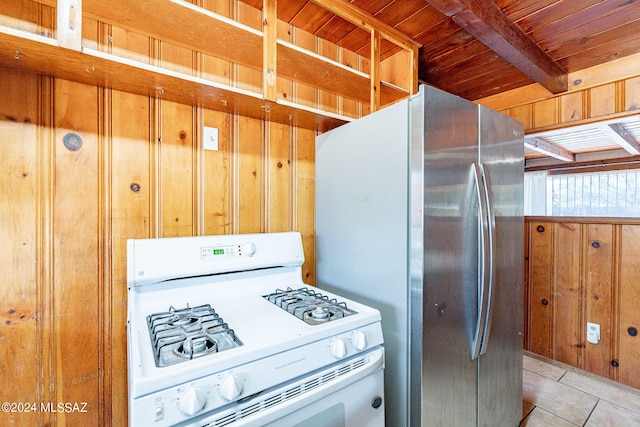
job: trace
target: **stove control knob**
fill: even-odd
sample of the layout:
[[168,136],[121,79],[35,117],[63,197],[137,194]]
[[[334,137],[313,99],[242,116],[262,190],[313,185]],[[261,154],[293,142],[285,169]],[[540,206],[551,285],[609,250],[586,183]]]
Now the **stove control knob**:
[[187,415],[191,416],[196,414],[203,409],[206,403],[206,397],[205,393],[201,390],[197,388],[190,388],[184,395],[180,401],[179,406],[182,412]]
[[339,359],[344,358],[347,354],[347,350],[345,342],[341,339],[336,339],[331,345],[330,349],[333,356]]
[[362,332],[356,332],[353,337],[353,344],[356,350],[360,351],[364,350],[367,346],[366,335]]
[[239,379],[232,375],[230,375],[224,380],[220,386],[219,391],[220,396],[226,400],[231,401],[237,398],[241,394],[243,386]]
[[246,243],[241,246],[241,254],[244,256],[252,257],[256,252],[256,248],[255,244],[248,242],[250,243]]

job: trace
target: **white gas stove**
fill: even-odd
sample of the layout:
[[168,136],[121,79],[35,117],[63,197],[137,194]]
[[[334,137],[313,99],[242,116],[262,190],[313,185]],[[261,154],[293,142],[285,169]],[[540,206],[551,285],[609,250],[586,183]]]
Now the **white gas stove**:
[[384,426],[384,407],[382,379],[384,362],[383,341],[378,310],[304,284],[300,268],[304,260],[300,234],[281,233],[128,240],[128,309],[129,422],[131,426],[290,426],[311,421],[316,426],[336,426],[343,425]]

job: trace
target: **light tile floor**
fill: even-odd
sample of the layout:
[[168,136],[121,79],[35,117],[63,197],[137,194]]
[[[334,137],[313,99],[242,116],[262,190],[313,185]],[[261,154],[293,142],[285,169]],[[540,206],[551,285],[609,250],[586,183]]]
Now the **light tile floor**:
[[576,369],[554,361],[544,361],[525,353],[523,369],[523,419],[520,427],[573,427],[577,426],[592,427],[640,427],[640,390],[628,387],[587,374],[585,375]]

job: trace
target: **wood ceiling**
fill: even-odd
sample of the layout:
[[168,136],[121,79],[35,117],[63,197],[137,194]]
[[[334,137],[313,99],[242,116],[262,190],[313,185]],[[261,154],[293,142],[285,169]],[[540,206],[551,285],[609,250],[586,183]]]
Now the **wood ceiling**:
[[[537,81],[554,93],[566,90],[566,74],[640,52],[640,2],[631,0],[351,0],[350,3],[410,37],[421,46],[419,57],[419,80],[471,100],[475,100],[529,84]],[[368,56],[370,35],[365,31],[336,16],[309,0],[277,0],[279,19],[364,56]],[[389,54],[395,47],[388,43],[382,48],[381,58]],[[261,9],[263,0],[242,0],[254,7]]]
[[[370,50],[370,34],[333,14],[317,4],[329,4],[333,1],[347,1],[408,36],[420,45],[418,72],[419,80],[470,100],[476,100],[537,82],[553,93],[561,93],[567,90],[568,74],[640,52],[640,1],[631,0],[326,0],[277,0],[278,18],[284,21],[368,58]],[[383,40],[381,52],[382,59],[392,54],[398,48]],[[261,10],[263,0],[241,0]],[[605,141],[601,146],[609,148],[617,143]],[[574,144],[572,153],[579,153],[581,149]],[[594,151],[594,147],[586,147],[587,151]]]

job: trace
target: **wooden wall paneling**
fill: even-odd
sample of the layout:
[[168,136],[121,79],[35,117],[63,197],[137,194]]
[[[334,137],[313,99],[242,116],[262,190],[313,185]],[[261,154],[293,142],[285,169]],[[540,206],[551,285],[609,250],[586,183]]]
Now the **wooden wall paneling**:
[[193,107],[166,101],[160,103],[161,131],[160,158],[159,162],[160,184],[160,211],[161,237],[191,236],[196,234],[198,221],[196,217],[198,210],[194,208],[197,201],[196,187],[199,177],[195,170],[196,154],[194,136]]
[[[640,275],[640,224],[633,218],[554,218],[530,217],[525,220],[528,243],[527,289],[525,310],[527,327],[525,349],[567,363],[595,374],[607,377],[633,387],[639,387],[640,369],[640,354],[637,331],[640,320],[637,304],[640,294],[637,279]],[[535,300],[547,292],[552,275],[553,291],[553,316],[550,327],[548,315]],[[601,339],[597,345],[586,342],[586,322],[599,323],[601,328]],[[554,352],[548,352],[545,345],[552,341]],[[544,235],[549,226],[553,228],[553,236]],[[550,328],[554,331],[552,337],[545,331]],[[537,231],[540,225],[545,226],[545,231]],[[576,270],[581,261],[582,265]]]
[[617,112],[616,105],[616,83],[612,83],[607,85],[597,86],[588,90],[589,102],[589,110],[590,112],[589,117],[603,116]]
[[[42,237],[38,224],[42,224],[36,215],[45,213],[40,208],[38,196],[40,172],[46,175],[49,169],[38,170],[41,161],[47,162],[48,158],[41,159],[47,142],[38,131],[40,119],[38,98],[39,77],[0,68],[0,79],[13,81],[13,85],[3,86],[6,96],[0,96],[0,157],[4,163],[0,177],[0,231],[4,244],[0,245],[0,275],[2,282],[0,289],[0,374],[4,380],[0,396],[3,402],[40,402],[43,397],[39,391],[48,388],[47,377],[41,377],[41,371],[32,368],[46,363],[47,355],[42,352],[43,348],[52,337],[38,327],[38,319],[47,312],[49,294],[41,286],[40,268],[45,268],[47,257],[38,246]],[[37,411],[19,413],[16,407],[14,412],[4,412],[1,418],[6,425],[37,425],[42,419]]]
[[[99,403],[99,422],[103,425],[112,419],[112,360],[111,352],[113,348],[111,337],[113,332],[112,305],[112,261],[111,238],[112,234],[111,223],[111,202],[112,198],[111,183],[111,153],[112,145],[111,122],[112,100],[111,91],[103,88],[99,88],[98,95],[99,106],[98,121],[98,148],[99,158],[97,171],[99,181],[98,196],[99,200],[98,213],[99,217],[98,232],[99,245],[98,260],[101,288],[98,303],[100,314],[99,318],[101,331],[99,350],[101,365],[99,379],[100,388]],[[104,31],[105,27],[101,25],[99,30]]]
[[265,231],[263,211],[264,199],[264,167],[263,163],[264,151],[264,135],[262,121],[241,116],[234,116],[234,159],[235,163],[233,192],[235,199],[234,203],[235,217],[233,233],[255,233]]
[[413,75],[411,67],[407,67],[407,64],[412,64],[412,51],[405,49],[401,49],[392,55],[385,58],[380,62],[380,79],[409,91],[412,91],[413,79]]
[[159,41],[159,58],[160,66],[181,73],[188,75],[192,75],[196,74],[194,69],[195,61],[195,54],[192,50],[179,46],[168,43],[163,41]]
[[[38,273],[36,284],[38,295],[38,316],[36,324],[40,340],[39,349],[41,356],[40,367],[41,382],[38,389],[40,402],[54,402],[57,391],[55,387],[57,374],[55,362],[56,352],[56,334],[53,333],[55,321],[54,300],[54,237],[52,229],[54,223],[55,163],[54,155],[56,143],[54,125],[54,80],[47,77],[39,77],[39,88],[35,102],[39,103],[38,121],[36,119],[38,148],[37,168],[38,180],[36,214],[37,212],[36,235],[37,247],[36,266]],[[53,423],[54,413],[41,413],[39,419],[42,424]],[[28,103],[26,96],[24,103]]]
[[541,101],[534,103],[533,108],[533,127],[536,128],[551,126],[557,124],[557,98],[552,98],[547,100]]
[[529,330],[528,343],[528,350],[547,357],[552,357],[552,323],[555,304],[552,292],[553,266],[554,254],[553,246],[554,238],[554,228],[552,223],[538,222],[529,223],[531,228],[529,255],[529,262],[530,268],[528,276],[529,289],[528,324],[536,326]]
[[[288,101],[293,101],[293,91],[294,81],[282,77],[276,68],[276,80],[277,98]],[[288,24],[288,23],[278,20],[278,28],[277,35],[278,39],[293,43],[294,43],[293,37],[294,31],[293,27]]]
[[[160,122],[160,149],[159,153],[160,177],[160,207],[159,211],[162,237],[190,236],[197,234],[199,209],[196,208],[198,202],[197,191],[201,186],[199,181],[201,178],[197,172],[197,156],[200,154],[196,148],[196,124],[194,112],[195,108],[188,105],[165,101],[158,102]],[[166,43],[160,43],[160,59],[163,66],[190,74],[194,72],[194,55],[192,51],[187,49]]]
[[105,45],[100,43],[105,41],[100,32],[105,25],[95,20],[84,17],[82,25],[82,47],[85,47],[97,50],[104,50]]
[[624,83],[624,111],[631,111],[635,110],[640,109],[640,76],[633,78],[627,79]]
[[529,129],[533,127],[532,122],[532,108],[530,104],[526,104],[524,105],[511,108],[507,111],[502,111],[503,113],[508,115],[517,120],[518,120],[524,124],[524,128],[525,130]]
[[[262,71],[245,66],[235,64],[234,68],[235,72],[233,78],[234,86],[238,88],[248,90],[260,94],[262,93]],[[239,22],[262,32],[262,15],[261,11],[237,0],[235,3],[235,19]]]
[[149,98],[122,92],[112,91],[111,96],[110,132],[111,196],[110,214],[111,222],[111,330],[106,343],[109,347],[111,359],[111,387],[110,406],[112,425],[126,425],[128,413],[128,395],[126,322],[127,314],[126,240],[132,238],[147,238],[152,235],[151,222],[151,194],[152,190],[150,173],[151,151],[151,131],[152,113]]
[[524,254],[523,269],[524,267],[523,278],[524,282],[523,287],[523,346],[524,350],[529,350],[529,318],[528,314],[530,305],[530,278],[528,273],[530,269],[530,238],[532,225],[525,221],[523,229],[524,235],[523,239],[524,243]]
[[[299,104],[312,107],[318,104],[317,89],[309,85],[298,82],[294,82],[294,86],[295,90],[294,95],[294,100]],[[314,35],[294,27],[293,32],[294,35],[293,40],[294,44],[304,49],[315,52],[316,50],[316,39]]]
[[[360,109],[361,102],[351,99],[342,96],[340,110],[343,115],[350,117],[356,118],[362,116]],[[341,55],[341,59],[342,63],[350,67],[355,69],[360,70],[360,65],[359,56],[352,52],[342,48]]]
[[621,225],[621,234],[620,274],[619,289],[619,350],[618,361],[619,381],[632,387],[640,388],[640,337],[637,333],[640,328],[640,311],[637,306],[640,299],[640,287],[638,279],[640,275],[640,225]]
[[302,270],[304,282],[315,286],[315,283],[315,198],[315,132],[307,129],[294,128],[293,149],[294,153],[295,197],[296,202],[293,207],[294,213],[294,229],[300,232],[302,236],[305,259]]
[[267,169],[265,182],[266,206],[266,216],[267,224],[266,231],[273,232],[290,231],[292,226],[292,173],[291,130],[290,126],[270,122],[266,124],[268,128],[267,147]]
[[[53,207],[54,259],[54,281],[53,285],[55,318],[53,328],[56,344],[56,402],[87,402],[87,413],[57,413],[56,418],[61,424],[100,425],[100,387],[102,367],[99,351],[102,338],[100,324],[103,319],[103,314],[100,304],[104,284],[100,273],[99,256],[100,247],[99,236],[100,206],[99,189],[102,184],[99,174],[98,122],[99,102],[98,88],[56,79],[54,100],[55,138],[55,195]],[[64,145],[65,138],[71,150]]]
[[[608,83],[589,86],[581,85],[581,89],[575,88],[570,92],[523,103],[515,98],[515,93],[499,97],[490,97],[484,100],[478,100],[481,104],[491,107],[521,121],[525,124],[525,130],[532,132],[539,132],[562,128],[568,126],[590,123],[600,120],[606,120],[615,117],[627,117],[635,114],[640,105],[640,77],[635,75],[614,81],[605,77],[599,77],[600,81],[604,79]],[[526,88],[522,88],[521,93],[526,100]],[[505,105],[507,98],[516,105]],[[615,69],[610,71],[615,74]]]
[[[111,339],[113,331],[112,289],[111,228],[110,211],[112,192],[110,187],[111,177],[111,118],[112,106],[111,90],[98,88],[98,113],[96,119],[98,128],[96,137],[98,142],[98,190],[98,256],[100,292],[98,300],[100,339],[98,351],[100,356],[98,416],[99,423],[103,425],[113,419],[111,398],[113,393],[112,382],[112,350],[114,346]],[[82,19],[82,39],[77,41],[78,45],[87,46],[97,50],[110,51],[110,30],[109,26],[91,19]],[[81,2],[75,0],[70,3],[77,7]],[[76,41],[70,39],[69,44],[73,45]],[[75,13],[81,20],[81,13]],[[75,36],[73,31],[67,37]]]
[[[360,56],[360,68],[359,66],[360,71],[367,73],[370,73],[372,66],[370,59],[366,57]],[[371,113],[370,103],[361,103],[361,113],[363,116]]]
[[144,63],[150,63],[152,58],[151,51],[151,41],[149,37],[127,30],[114,26],[108,26],[108,39],[109,53],[128,59]]
[[[197,126],[197,131],[202,131],[204,126],[218,128],[218,151],[206,150],[202,153],[203,160],[202,181],[202,198],[201,203],[203,211],[203,227],[202,231],[204,235],[227,234],[232,233],[232,177],[231,128],[232,118],[230,114],[206,109],[200,109],[201,118]],[[199,74],[204,77],[224,84],[231,85],[232,65],[227,61],[207,55],[202,55]],[[201,6],[218,14],[228,17],[232,14],[229,0],[201,0]]]
[[[56,23],[56,11],[54,8],[38,3],[38,28],[37,30],[40,35],[47,37],[53,37],[55,29]],[[21,4],[29,3],[31,2],[17,2]]]
[[564,123],[582,119],[584,116],[583,112],[584,110],[583,93],[579,92],[573,92],[559,97],[559,122]]
[[580,366],[581,351],[584,344],[584,330],[581,315],[582,311],[581,300],[582,287],[581,272],[582,263],[581,254],[582,227],[578,223],[561,223],[554,224],[554,264],[553,287],[553,358],[573,366]]
[[[321,109],[331,112],[336,113],[340,112],[338,107],[340,98],[337,94],[323,90],[320,90],[320,94],[319,101]],[[318,52],[323,56],[335,61],[339,61],[339,47],[322,39],[318,39]]]
[[21,1],[13,1],[11,2],[3,2],[2,7],[2,12],[0,15],[0,24],[9,27],[33,33],[39,32],[39,10],[41,7],[38,3],[30,1],[29,2]]
[[205,109],[203,113],[203,126],[218,128],[218,151],[204,150],[203,187],[203,198],[202,202],[204,211],[203,216],[204,226],[203,231],[205,235],[228,234],[232,232],[232,164],[231,141],[232,134],[230,125],[232,118],[229,114]]
[[209,55],[203,54],[202,57],[202,64],[200,76],[208,80],[230,86],[231,82],[232,65],[229,62]]
[[[610,371],[612,367],[610,363],[613,357],[612,353],[614,325],[613,320],[616,307],[614,303],[613,261],[615,240],[614,235],[614,226],[610,224],[585,224],[584,253],[584,286],[585,290],[584,301],[584,321],[581,326],[581,334],[585,347],[582,368],[590,372],[606,377],[613,377]],[[599,344],[593,344],[586,341],[586,322],[599,323],[601,332]]]

